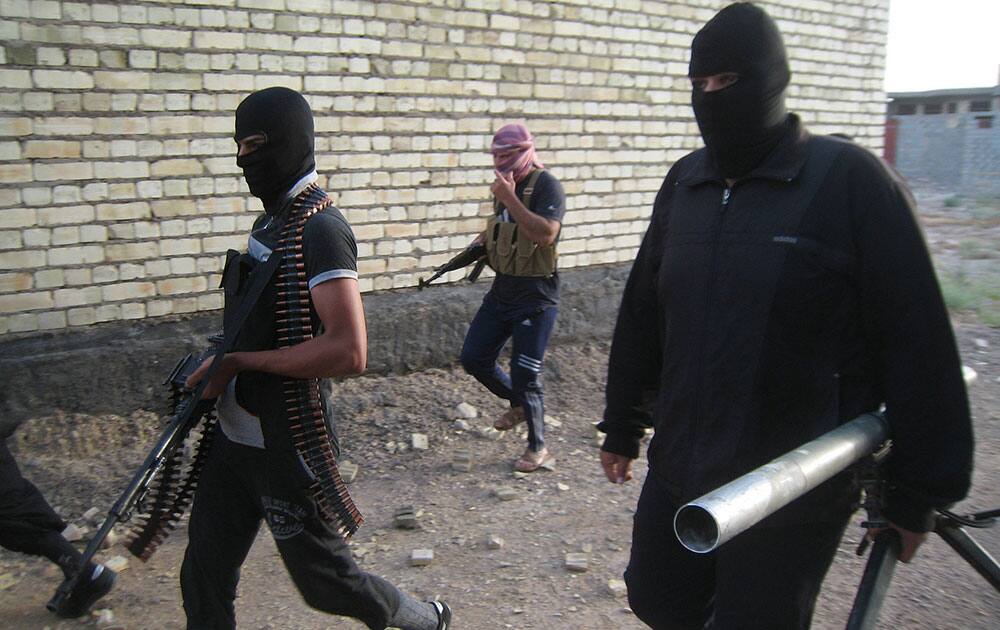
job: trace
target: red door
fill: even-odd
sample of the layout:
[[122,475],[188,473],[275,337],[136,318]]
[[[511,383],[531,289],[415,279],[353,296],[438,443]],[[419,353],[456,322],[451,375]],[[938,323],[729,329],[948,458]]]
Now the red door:
[[898,120],[889,117],[886,121],[884,135],[884,159],[890,164],[894,166],[895,164],[898,127]]

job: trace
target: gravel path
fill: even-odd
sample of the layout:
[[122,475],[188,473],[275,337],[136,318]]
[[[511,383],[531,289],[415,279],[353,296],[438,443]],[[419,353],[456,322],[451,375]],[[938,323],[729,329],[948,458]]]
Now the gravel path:
[[[370,376],[350,380],[338,385],[338,416],[343,418],[345,457],[361,467],[351,490],[368,521],[355,538],[354,550],[364,568],[388,578],[417,595],[445,597],[455,609],[457,629],[630,629],[642,627],[608,583],[620,577],[628,556],[632,514],[646,470],[644,459],[637,463],[637,481],[620,487],[606,483],[599,470],[593,423],[602,409],[607,346],[599,344],[557,346],[547,357],[545,378],[549,413],[558,421],[548,433],[558,459],[555,470],[515,479],[510,465],[524,447],[522,438],[482,435],[502,406],[459,369],[434,369],[402,376]],[[33,419],[10,440],[24,471],[71,521],[79,523],[88,507],[108,508],[157,434],[155,414],[140,410],[128,416],[79,416]],[[880,623],[881,627],[994,629],[1000,616],[1000,596],[936,537],[923,547],[915,563],[898,568]],[[955,322],[964,363],[979,373],[970,390],[977,440],[973,493],[956,511],[1000,508],[1000,329],[985,326],[977,315],[956,312]],[[177,575],[187,533],[183,524],[147,565],[132,558],[116,589],[99,606],[111,609],[120,628],[183,628]],[[359,624],[314,613],[302,603],[284,570],[269,535],[262,532],[244,568],[237,608],[240,628],[363,628]],[[59,621],[43,609],[58,581],[57,570],[45,562],[0,550],[0,618],[8,628],[93,628],[94,620]],[[978,273],[995,273],[1000,255],[1000,221],[982,221],[944,205],[945,195],[929,193],[921,197],[929,241],[944,268],[962,265],[971,240],[987,244],[975,264]],[[864,562],[853,554],[861,529],[850,527],[820,597],[814,628],[843,628]],[[408,503],[419,511],[419,529],[394,529],[393,511]],[[590,570],[575,574],[564,567],[565,553],[587,552]],[[475,463],[469,473],[452,470],[449,457],[458,449],[469,450]],[[416,548],[433,548],[436,560],[428,567],[409,567],[408,556]],[[1000,528],[974,533],[994,556],[1000,556]],[[456,429],[457,405],[465,401],[482,414]],[[415,451],[408,447],[413,432],[428,435],[431,449]],[[488,548],[490,535],[504,539],[501,549]],[[500,488],[514,491],[511,501],[497,497]],[[126,553],[116,545],[104,557]]]

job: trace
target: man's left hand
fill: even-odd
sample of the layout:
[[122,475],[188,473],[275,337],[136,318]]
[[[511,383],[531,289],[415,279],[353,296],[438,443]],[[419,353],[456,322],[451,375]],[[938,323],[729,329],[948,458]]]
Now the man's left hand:
[[506,206],[513,200],[516,199],[515,184],[512,172],[504,173],[495,170],[496,179],[491,186],[491,192],[498,200]]
[[[928,532],[914,532],[903,528],[889,522],[888,526],[899,534],[900,542],[900,552],[899,559],[901,562],[908,563],[913,559],[920,545],[928,538]],[[869,530],[867,535],[869,539],[874,540],[875,536],[886,528],[877,528]]]

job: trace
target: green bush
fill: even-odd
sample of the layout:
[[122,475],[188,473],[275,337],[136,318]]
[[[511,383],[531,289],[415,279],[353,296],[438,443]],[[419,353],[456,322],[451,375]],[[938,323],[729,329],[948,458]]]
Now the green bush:
[[1000,327],[1000,274],[990,274],[981,276],[971,277],[962,273],[948,272],[941,275],[939,279],[942,292],[946,305],[952,310],[975,312],[983,323],[992,327]]
[[951,195],[944,200],[944,206],[948,208],[952,208],[960,206],[962,202],[962,197],[959,195]]
[[967,260],[974,259],[988,259],[996,257],[1000,250],[1000,244],[994,244],[978,239],[970,239],[961,241],[958,245],[958,249],[960,257]]
[[974,220],[990,222],[1000,221],[1000,204],[992,203],[994,204],[978,204],[972,207],[969,212]]

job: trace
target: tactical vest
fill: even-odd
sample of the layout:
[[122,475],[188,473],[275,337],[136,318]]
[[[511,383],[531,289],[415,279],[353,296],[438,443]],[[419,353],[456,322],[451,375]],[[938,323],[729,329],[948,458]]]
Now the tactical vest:
[[[494,197],[494,215],[488,220],[485,243],[489,265],[495,272],[513,276],[526,277],[549,277],[557,270],[557,256],[555,244],[539,245],[520,232],[516,223],[500,221],[500,202]],[[531,199],[536,182],[543,171],[537,168],[531,174],[520,198],[524,206],[530,210]]]

